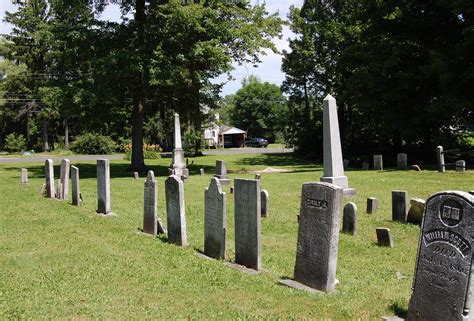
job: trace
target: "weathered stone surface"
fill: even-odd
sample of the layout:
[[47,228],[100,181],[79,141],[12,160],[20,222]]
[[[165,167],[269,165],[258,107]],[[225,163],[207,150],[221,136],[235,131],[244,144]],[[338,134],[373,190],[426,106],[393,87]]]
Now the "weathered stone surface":
[[230,181],[227,175],[227,165],[225,161],[221,160],[216,160],[216,171],[214,177],[217,177],[220,181],[220,185],[227,185],[231,182]]
[[97,192],[98,206],[97,213],[103,214],[107,214],[111,213],[110,187],[110,165],[108,159],[97,159]]
[[362,170],[368,170],[369,168],[369,163],[367,162],[362,162]]
[[437,146],[437,152],[436,150],[437,156],[438,168],[438,172],[445,172],[445,166],[444,155],[444,151],[443,146]]
[[205,191],[205,207],[204,232],[205,236],[204,247],[204,254],[210,257],[221,259],[225,259],[226,247],[226,194],[222,192],[219,179],[216,177],[212,177],[210,185]]
[[407,205],[408,195],[407,191],[397,190],[393,190],[392,193],[392,220],[395,221],[403,222],[407,222]]
[[413,282],[413,292],[409,304],[407,320],[474,320],[473,300],[474,282],[472,282],[472,252],[474,232],[474,196],[464,192],[452,191],[446,191],[437,193],[428,198],[426,202],[425,212],[420,235],[416,266]]
[[351,202],[349,202],[344,206],[343,215],[343,229],[342,227],[343,232],[348,234],[355,235],[356,235],[357,231],[357,207],[355,203]]
[[70,175],[70,163],[69,159],[64,159],[61,161],[60,174],[60,183],[61,181],[60,190],[60,199],[63,200],[67,200],[68,198],[69,177]]
[[200,168],[200,174],[201,176],[205,174],[204,168]]
[[301,207],[299,221],[296,261],[295,265],[294,280],[315,289],[326,292],[330,292],[335,290],[336,282],[336,271],[339,235],[341,202],[343,193],[342,188],[333,184],[325,183],[304,183],[302,190]]
[[53,160],[48,158],[45,162],[45,167],[46,187],[46,197],[49,198],[54,198],[56,193],[55,190],[54,177],[54,173]]
[[260,181],[247,179],[234,179],[235,191],[235,262],[258,271],[261,270],[261,204]]
[[189,175],[189,171],[186,167],[184,156],[184,150],[182,149],[181,134],[179,114],[175,113],[174,116],[174,141],[175,147],[172,154],[172,164],[170,170],[170,174],[176,176],[182,180],[187,179]]
[[81,205],[80,183],[79,180],[79,170],[76,166],[72,166],[70,167],[71,181],[72,203],[72,204],[77,206]]
[[467,163],[463,160],[457,160],[455,163],[456,171],[459,172],[465,172],[466,164]]
[[412,198],[410,201],[410,208],[408,212],[407,218],[407,222],[416,224],[420,225],[422,221],[425,206],[425,202],[423,199],[419,198]]
[[158,222],[157,207],[157,186],[154,173],[152,170],[148,171],[146,180],[144,184],[144,211],[143,228],[143,232],[149,234],[153,235],[157,235],[158,231],[158,227],[157,226]]
[[[344,171],[340,136],[336,102],[335,98],[328,94],[323,101],[323,154],[324,176],[320,178],[320,181],[330,183],[339,186],[344,189],[349,189],[348,184],[348,178],[344,175]],[[355,194],[355,189],[351,189],[347,194]]]
[[139,179],[139,173],[138,172],[134,172],[133,175],[135,180],[138,179]]
[[376,232],[378,244],[380,246],[391,247],[392,249],[393,245],[393,239],[391,234],[390,229],[386,228],[378,227],[380,228],[376,228]]
[[23,185],[27,185],[28,183],[28,170],[26,168],[22,168],[21,171],[21,175],[20,184]]
[[268,210],[269,194],[267,190],[261,190],[261,217],[268,217]]
[[168,242],[180,246],[187,246],[186,222],[185,213],[184,190],[184,182],[175,175],[170,175],[165,182],[166,205],[167,213],[168,239]]
[[406,170],[408,165],[407,164],[407,154],[405,153],[400,153],[398,154],[397,155],[397,169],[402,170]]
[[373,197],[369,197],[368,199],[367,197],[367,202],[366,213],[368,214],[372,214],[377,212],[379,207],[379,201],[378,199]]
[[383,155],[374,155],[373,158],[374,170],[383,170]]

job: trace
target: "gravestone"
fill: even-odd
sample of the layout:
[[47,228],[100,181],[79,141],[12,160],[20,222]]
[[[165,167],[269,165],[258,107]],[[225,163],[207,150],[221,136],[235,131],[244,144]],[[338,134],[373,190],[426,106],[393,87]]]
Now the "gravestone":
[[204,169],[205,168],[200,168],[200,174],[201,176],[205,174]]
[[226,241],[226,194],[221,190],[220,181],[217,177],[212,177],[210,185],[205,191],[205,205],[204,233],[205,237],[204,248],[204,255],[218,259],[225,259]]
[[227,185],[231,182],[230,181],[227,175],[227,165],[225,161],[221,160],[216,160],[216,172],[214,176],[215,177],[217,177],[220,181],[220,185]]
[[408,195],[407,191],[397,190],[393,190],[392,193],[392,221],[406,222],[407,220],[407,203]]
[[444,154],[444,150],[442,146],[437,146],[437,156],[438,168],[438,172],[445,172],[445,167]]
[[302,188],[301,207],[299,218],[299,222],[296,261],[294,275],[294,281],[305,285],[311,288],[326,292],[331,292],[335,290],[336,284],[336,273],[340,220],[340,214],[343,191],[339,186],[327,183],[305,183]]
[[58,179],[57,182],[57,187],[56,198],[58,199],[62,199],[62,194],[61,196],[62,190],[61,183],[61,179]]
[[369,168],[369,163],[367,162],[362,162],[362,170],[368,170]]
[[22,168],[21,171],[21,177],[20,184],[23,185],[27,185],[28,183],[28,170],[26,168]]
[[72,203],[72,204],[77,206],[81,205],[80,183],[79,182],[79,170],[76,166],[72,166],[70,167],[71,181]]
[[367,202],[366,213],[368,214],[372,214],[377,212],[379,207],[379,201],[378,199],[373,197],[369,197],[368,199],[367,197]]
[[175,175],[171,175],[166,179],[165,184],[166,203],[167,215],[168,238],[168,242],[180,246],[187,246],[186,222],[185,213],[184,190],[184,182]]
[[171,167],[169,171],[170,175],[176,175],[179,179],[183,180],[187,179],[189,175],[189,171],[186,167],[184,156],[184,151],[182,148],[181,134],[179,114],[175,113],[174,116],[174,143],[175,145],[172,154],[172,162]]
[[135,180],[139,179],[139,173],[138,172],[134,172],[133,175]]
[[54,198],[56,193],[55,194],[54,179],[54,173],[53,160],[48,158],[45,162],[45,167],[46,187],[46,197],[49,198]]
[[391,247],[392,249],[393,245],[393,239],[391,234],[390,229],[386,228],[376,228],[377,241],[379,246]]
[[97,213],[102,214],[111,214],[110,191],[110,165],[108,159],[97,159],[97,192],[98,206]]
[[267,190],[261,190],[261,217],[268,217],[268,210],[269,194]]
[[261,204],[260,181],[248,179],[234,179],[235,191],[235,254],[235,259],[236,263],[258,271],[261,270]]
[[260,173],[256,173],[255,176],[255,180],[260,180],[261,178],[261,174]]
[[383,170],[383,156],[381,155],[375,155],[373,156],[374,170]]
[[357,207],[355,203],[351,202],[349,202],[344,206],[343,215],[343,229],[342,227],[343,232],[348,234],[355,235],[356,235],[357,229]]
[[344,194],[351,195],[355,195],[355,189],[348,187],[348,178],[344,174],[343,162],[338,120],[336,100],[331,95],[327,95],[323,102],[323,152],[324,176],[320,178],[320,181],[330,183],[339,186],[343,189]]
[[423,199],[419,198],[412,198],[410,201],[410,208],[408,212],[407,218],[407,222],[416,224],[420,225],[422,221],[425,206],[425,202]]
[[406,170],[407,168],[407,154],[405,153],[401,153],[397,154],[397,169],[402,170]]
[[153,235],[157,235],[158,231],[158,227],[157,226],[158,222],[157,209],[157,186],[153,170],[149,170],[147,176],[146,180],[144,184],[144,209],[143,228],[143,232],[149,234]]
[[348,159],[344,159],[343,162],[343,168],[345,172],[348,168],[349,162],[349,161]]
[[60,174],[60,185],[58,188],[60,192],[59,193],[60,197],[58,198],[62,200],[67,200],[68,198],[69,177],[70,175],[70,163],[69,159],[64,159],[61,161]]
[[457,160],[455,163],[456,171],[459,172],[465,172],[466,164],[464,160]]
[[407,320],[473,320],[474,316],[473,303],[474,282],[472,282],[472,251],[474,232],[474,196],[464,192],[454,191],[447,191],[434,194],[426,200],[425,212],[420,235],[415,272],[412,289],[412,295],[409,303]]

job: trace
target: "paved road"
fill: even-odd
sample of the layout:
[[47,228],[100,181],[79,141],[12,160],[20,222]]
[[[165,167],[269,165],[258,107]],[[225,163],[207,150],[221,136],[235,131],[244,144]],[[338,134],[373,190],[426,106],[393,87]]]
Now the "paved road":
[[[43,162],[49,158],[55,160],[60,160],[66,158],[72,161],[85,160],[95,160],[99,158],[104,158],[112,160],[119,159],[123,159],[123,155],[118,154],[116,155],[87,155],[75,156],[71,155],[67,156],[33,156],[25,158],[14,158],[0,157],[0,163],[28,163]],[[205,155],[220,155],[243,154],[264,154],[287,153],[293,152],[292,148],[288,149],[288,148],[283,149],[281,148],[232,148],[234,149],[204,150],[203,153]]]

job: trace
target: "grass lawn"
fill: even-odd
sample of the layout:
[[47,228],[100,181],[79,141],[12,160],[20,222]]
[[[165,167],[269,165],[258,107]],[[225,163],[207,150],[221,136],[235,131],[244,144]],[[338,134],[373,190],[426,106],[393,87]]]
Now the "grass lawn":
[[[75,208],[69,203],[41,197],[38,192],[44,180],[43,164],[0,164],[0,319],[13,318],[121,319],[166,318],[178,319],[237,318],[376,319],[382,316],[406,313],[411,290],[419,232],[419,226],[391,222],[391,189],[407,190],[410,198],[416,196],[426,199],[428,195],[443,190],[474,190],[474,173],[394,171],[347,171],[350,186],[357,188],[357,196],[343,199],[357,203],[359,211],[358,235],[354,236],[340,234],[337,276],[341,284],[334,294],[310,294],[278,285],[279,278],[293,276],[301,186],[303,182],[318,181],[323,172],[321,166],[297,159],[290,154],[276,155],[231,155],[209,156],[190,159],[190,179],[184,184],[189,247],[183,248],[167,244],[165,237],[152,238],[136,233],[142,226],[144,173],[141,180],[134,180],[127,170],[127,161],[111,161],[111,205],[116,218],[104,218],[96,215],[96,195],[95,162],[71,162],[80,168],[82,193],[86,204]],[[240,172],[262,169],[268,166],[293,170],[288,173],[262,173],[261,187],[270,191],[269,217],[262,220],[262,259],[264,272],[251,276],[224,266],[222,261],[201,259],[194,253],[203,249],[204,189],[210,183],[216,159],[227,160],[231,177],[253,178],[254,174]],[[170,159],[147,161],[159,181],[159,213],[165,222],[164,182]],[[234,198],[228,193],[227,204],[227,252],[230,261],[234,259]],[[390,227],[396,246],[392,249],[376,246],[375,227]],[[379,212],[371,215],[365,214],[366,198],[371,196],[381,199]],[[20,167],[28,167],[30,179],[27,187],[19,186]],[[59,177],[59,162],[55,162],[55,178]],[[200,167],[205,168],[206,176],[198,175]],[[224,190],[229,193],[229,185]]]

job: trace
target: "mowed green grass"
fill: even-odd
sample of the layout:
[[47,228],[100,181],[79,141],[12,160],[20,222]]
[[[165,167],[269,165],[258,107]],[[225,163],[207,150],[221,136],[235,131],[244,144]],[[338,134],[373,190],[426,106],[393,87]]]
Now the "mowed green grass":
[[[190,159],[190,178],[185,184],[186,219],[189,247],[183,248],[167,244],[165,237],[148,237],[136,232],[142,227],[144,174],[140,180],[134,180],[127,170],[128,163],[124,161],[111,161],[111,190],[112,210],[118,217],[106,218],[96,215],[96,185],[95,162],[71,162],[80,168],[82,193],[86,203],[78,208],[66,202],[43,198],[38,194],[44,179],[43,164],[4,164],[0,166],[0,319],[10,318],[125,319],[163,318],[180,319],[262,318],[327,319],[378,319],[382,316],[406,313],[410,294],[419,234],[419,226],[391,222],[391,189],[407,190],[410,197],[426,198],[439,190],[474,190],[474,175],[472,171],[465,173],[425,171],[348,171],[350,186],[357,188],[357,196],[343,199],[357,203],[359,211],[358,235],[354,236],[340,234],[337,274],[340,284],[335,294],[311,294],[278,285],[280,277],[293,277],[301,187],[304,182],[318,181],[323,172],[321,166],[297,159],[290,154],[280,155],[245,155],[211,156]],[[271,167],[291,169],[290,173],[262,173],[261,186],[270,193],[269,217],[262,220],[262,259],[264,271],[257,275],[248,275],[224,266],[222,261],[202,259],[194,254],[203,250],[204,191],[212,176],[216,159],[227,160],[231,178],[252,178],[254,174],[241,172]],[[157,175],[160,217],[166,222],[164,191],[164,183],[170,158],[147,162]],[[234,260],[234,201],[227,185],[227,252],[230,261]],[[376,246],[375,227],[390,227],[396,246],[392,249]],[[379,197],[381,205],[378,214],[365,215],[366,197]],[[19,186],[20,167],[28,167],[30,179],[27,187]],[[59,162],[55,163],[55,175],[59,176]],[[203,177],[198,174],[201,167],[207,172]]]

